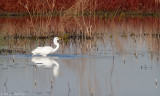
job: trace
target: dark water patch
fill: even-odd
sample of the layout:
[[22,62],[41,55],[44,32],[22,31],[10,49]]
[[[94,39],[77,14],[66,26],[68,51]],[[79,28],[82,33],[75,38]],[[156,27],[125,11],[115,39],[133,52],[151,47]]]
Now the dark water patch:
[[22,54],[26,54],[26,50],[25,52],[22,48],[22,50],[17,49],[19,50],[15,49],[0,49],[0,54],[12,54],[17,53]]
[[[76,58],[94,58],[92,57],[99,58],[104,57],[105,58],[109,58],[113,56],[105,55],[77,55],[63,54],[49,54],[51,55],[48,55],[45,57],[44,58],[55,58],[53,59],[63,58],[61,59],[65,58],[69,59]],[[39,55],[33,56],[30,54],[19,54],[17,55],[0,55],[0,57],[4,57],[4,58],[8,57],[13,58],[26,58],[39,57],[41,57],[42,58],[44,57]]]
[[[38,55],[34,56],[33,56],[30,54],[20,54],[16,55],[0,55],[1,58],[13,58],[11,59],[19,58],[35,58],[33,57],[40,58],[51,58],[56,60],[57,59],[69,59],[84,58],[111,58],[114,56],[110,55],[77,55],[63,54],[51,54],[46,56],[46,57]],[[41,64],[43,63],[39,63],[37,64]],[[14,62],[13,59],[12,61]]]
[[15,53],[15,55],[13,54],[11,55],[0,55],[1,58],[5,57],[4,58],[10,57],[8,58],[14,58],[12,59],[17,58],[31,58],[33,56],[30,54],[20,54],[16,55]]
[[[56,59],[60,58],[65,59],[65,58],[69,59],[76,58],[95,58],[93,57],[97,58],[100,57],[98,58],[104,57],[108,57],[109,58],[113,56],[103,55],[77,55],[63,54],[54,54],[56,55],[52,54],[54,55],[49,55],[46,57],[52,57],[50,58],[55,57],[55,59],[58,58]],[[44,57],[40,56],[38,57],[42,57],[42,58]]]
[[93,36],[89,36],[79,35],[72,35],[67,37],[69,38],[67,39],[82,39],[80,40],[87,39],[92,39],[92,40],[96,37],[92,35]]

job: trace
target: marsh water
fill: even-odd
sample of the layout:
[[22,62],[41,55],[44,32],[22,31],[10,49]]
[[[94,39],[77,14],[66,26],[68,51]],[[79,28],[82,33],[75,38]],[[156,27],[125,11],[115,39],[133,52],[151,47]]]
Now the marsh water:
[[[18,37],[14,38],[9,35],[14,35],[14,33],[26,28],[24,26],[28,27],[23,22],[16,24],[11,22],[21,20],[17,18],[6,19],[1,20],[1,33],[0,40],[1,38],[0,47],[0,96],[7,96],[5,95],[14,96],[159,96],[160,94],[159,80],[160,80],[160,65],[159,56],[160,47],[159,39],[160,41],[159,28],[159,19],[157,18],[143,17],[145,18],[127,18],[120,20],[113,20],[111,21],[99,19],[92,25],[96,24],[96,30],[93,29],[96,34],[93,38],[88,38],[88,39],[76,37],[76,38],[69,37],[66,39],[59,40],[60,47],[58,51],[45,57],[39,56],[32,56],[31,51],[35,48],[39,46],[46,46],[44,45],[54,46],[52,38],[39,38],[35,39],[31,38],[20,38]],[[23,27],[17,28],[21,23]],[[23,33],[17,33],[15,34],[22,34],[26,32],[23,31]],[[5,37],[6,34],[10,34],[8,35]]]

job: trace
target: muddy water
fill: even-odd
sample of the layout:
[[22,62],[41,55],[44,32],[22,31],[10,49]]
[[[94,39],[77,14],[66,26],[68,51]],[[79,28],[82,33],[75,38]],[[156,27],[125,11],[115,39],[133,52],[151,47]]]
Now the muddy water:
[[[77,96],[159,96],[160,94],[159,89],[160,91],[159,83],[160,77],[159,72],[160,74],[159,47],[159,33],[151,27],[147,29],[153,31],[145,31],[147,25],[152,25],[149,23],[144,23],[148,20],[139,20],[140,27],[135,24],[131,25],[131,22],[124,21],[116,23],[114,23],[114,28],[109,29],[107,26],[99,27],[96,29],[107,32],[99,36],[92,39],[76,39],[70,38],[66,40],[59,40],[60,48],[55,54],[51,54],[46,57],[36,56],[31,56],[31,50],[39,46],[50,45],[54,47],[52,43],[52,38],[46,39],[16,38],[2,38],[0,45],[1,50],[0,61],[0,96],[10,95],[11,96]],[[158,28],[158,23],[155,22],[156,28]]]

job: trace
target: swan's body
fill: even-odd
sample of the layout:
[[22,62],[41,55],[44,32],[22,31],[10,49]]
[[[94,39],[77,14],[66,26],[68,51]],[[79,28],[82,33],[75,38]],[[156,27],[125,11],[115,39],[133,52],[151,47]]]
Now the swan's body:
[[60,38],[59,37],[55,37],[53,40],[53,41],[56,46],[56,48],[53,48],[50,46],[38,47],[32,51],[33,56],[34,55],[38,55],[47,56],[49,54],[53,53],[57,51],[59,47],[59,43],[57,42]]

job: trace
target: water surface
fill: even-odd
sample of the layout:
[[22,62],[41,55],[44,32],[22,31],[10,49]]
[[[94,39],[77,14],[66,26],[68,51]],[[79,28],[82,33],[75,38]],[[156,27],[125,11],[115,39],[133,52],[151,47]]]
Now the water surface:
[[[36,96],[102,96],[160,96],[159,87],[160,74],[159,47],[159,33],[154,29],[158,29],[159,23],[155,19],[147,18],[145,19],[127,19],[119,21],[115,20],[115,21],[111,23],[107,23],[97,24],[97,33],[101,33],[101,35],[97,35],[94,39],[82,39],[68,38],[66,42],[66,40],[59,40],[60,48],[56,53],[48,55],[47,57],[36,56],[32,56],[31,51],[38,46],[43,46],[45,45],[54,46],[52,43],[52,38],[39,39],[25,38],[14,38],[10,37],[4,38],[1,37],[0,53],[0,95],[5,96],[3,95]],[[158,25],[155,27],[146,27],[153,24],[153,20],[155,22],[153,25]],[[4,27],[1,27],[1,32],[4,31]],[[98,21],[102,23],[102,20]],[[138,24],[142,26],[138,26]]]

